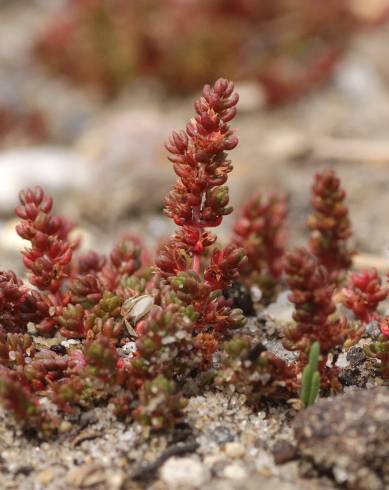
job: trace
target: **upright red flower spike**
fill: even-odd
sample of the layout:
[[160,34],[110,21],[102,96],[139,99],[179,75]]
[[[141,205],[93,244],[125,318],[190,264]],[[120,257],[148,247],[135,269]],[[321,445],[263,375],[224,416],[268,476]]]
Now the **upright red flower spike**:
[[[182,248],[192,260],[191,267],[196,273],[200,272],[201,265],[200,260],[205,248],[213,244],[216,240],[216,236],[204,230],[208,227],[214,227],[220,225],[224,215],[231,213],[232,209],[229,205],[228,189],[225,185],[228,174],[233,168],[225,152],[236,147],[238,140],[228,124],[236,115],[236,106],[239,97],[234,91],[233,83],[224,79],[219,79],[213,87],[206,85],[203,90],[203,96],[195,102],[196,116],[188,123],[185,131],[173,132],[166,147],[170,154],[169,158],[178,177],[177,181],[167,197],[165,212],[182,229],[173,237],[168,246],[169,254],[163,249],[161,253],[161,260],[157,260],[157,265],[164,274],[171,275],[183,269],[180,259],[175,252]],[[169,256],[169,263],[164,256]]]
[[289,299],[295,306],[293,317],[295,323],[286,329],[283,344],[289,350],[297,350],[300,354],[299,360],[301,368],[306,365],[310,348],[314,341],[319,341],[321,354],[320,369],[322,385],[328,385],[337,390],[338,384],[336,377],[337,371],[335,367],[326,368],[328,354],[343,346],[347,340],[355,340],[356,334],[345,319],[332,319],[331,315],[335,312],[336,308],[332,298],[334,286],[325,267],[319,264],[317,258],[304,248],[299,248],[285,255],[285,270],[287,282],[291,292]]
[[63,217],[51,215],[52,205],[52,198],[44,193],[40,187],[23,191],[19,194],[20,204],[15,210],[16,215],[23,220],[16,228],[18,234],[23,238],[31,242],[31,247],[23,252],[23,261],[25,266],[30,272],[30,282],[39,289],[48,291],[55,294],[60,287],[63,279],[67,276],[69,264],[72,258],[72,250],[75,245],[68,240],[68,234],[71,229],[71,225]]
[[248,260],[241,272],[241,276],[248,285],[257,284],[261,289],[265,299],[271,299],[274,294],[275,288],[282,272],[282,259],[285,252],[285,242],[286,238],[285,221],[287,212],[285,196],[274,194],[263,196],[256,194],[245,203],[242,209],[241,214],[234,226],[233,243],[245,250]]
[[355,316],[364,323],[368,323],[377,318],[376,310],[379,303],[386,299],[389,291],[388,287],[383,285],[376,269],[362,271],[358,273],[351,273],[349,283],[346,288],[342,289],[341,296],[341,301],[345,307],[353,311]]
[[228,189],[225,185],[228,174],[233,168],[226,152],[237,146],[238,140],[228,123],[236,116],[236,105],[239,97],[234,91],[233,82],[221,78],[211,87],[206,85],[203,90],[203,96],[195,102],[196,115],[188,124],[185,131],[173,132],[166,147],[170,153],[169,158],[178,177],[177,181],[167,197],[165,212],[180,228],[160,250],[156,260],[157,269],[163,278],[168,279],[179,300],[188,305],[194,304],[197,315],[194,331],[198,332],[210,325],[218,332],[230,326],[242,324],[242,317],[237,311],[231,310],[231,301],[223,299],[217,291],[230,285],[246,259],[244,250],[232,244],[221,250],[215,249],[207,264],[205,261],[206,249],[215,243],[217,237],[205,228],[219,226],[224,216],[231,213],[232,209],[229,205]]
[[350,247],[348,241],[352,233],[350,221],[348,215],[348,209],[345,203],[345,198],[346,194],[342,187],[339,179],[333,170],[329,169],[322,172],[317,173],[312,188],[312,205],[314,209],[314,213],[308,219],[308,226],[311,231],[311,235],[309,245],[311,251],[318,259],[320,263],[326,267],[329,272],[332,279],[336,282],[341,278],[341,273],[350,268],[352,261],[353,250]]

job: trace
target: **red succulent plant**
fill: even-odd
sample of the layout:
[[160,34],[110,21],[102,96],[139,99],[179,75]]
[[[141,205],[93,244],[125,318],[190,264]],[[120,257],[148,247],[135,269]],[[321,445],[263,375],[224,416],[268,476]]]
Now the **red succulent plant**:
[[311,235],[309,245],[311,251],[326,268],[330,274],[332,280],[337,281],[341,280],[345,271],[349,269],[352,263],[352,256],[354,252],[350,247],[348,240],[352,233],[350,221],[348,215],[348,209],[345,203],[346,194],[342,187],[339,179],[333,170],[328,169],[322,172],[317,173],[312,188],[312,204],[315,212],[308,218],[308,226],[311,231]]
[[337,379],[338,370],[335,366],[327,367],[327,361],[330,353],[334,354],[348,342],[356,342],[360,332],[355,331],[345,318],[333,316],[337,308],[333,300],[334,285],[331,281],[327,271],[309,251],[303,248],[298,248],[287,254],[285,258],[285,271],[287,283],[291,291],[289,298],[290,302],[294,304],[294,310],[293,317],[294,323],[286,328],[283,343],[286,349],[299,352],[300,370],[307,364],[309,352],[312,344],[317,340],[320,345],[320,371],[322,386],[329,386],[336,391],[340,388]]
[[364,270],[358,273],[351,273],[349,283],[341,292],[341,301],[346,308],[350,309],[359,320],[366,324],[378,317],[376,311],[379,303],[386,299],[389,292],[388,286],[382,285],[382,281],[376,269]]
[[196,116],[187,125],[185,131],[173,132],[166,147],[170,154],[169,158],[178,177],[177,181],[166,199],[165,213],[180,227],[166,245],[162,247],[156,260],[158,272],[169,281],[179,298],[185,303],[194,305],[198,316],[196,323],[196,332],[211,324],[217,332],[228,326],[240,325],[243,317],[230,308],[230,302],[222,297],[217,291],[231,284],[245,261],[245,254],[242,248],[231,245],[222,250],[216,248],[211,252],[210,260],[206,262],[206,249],[216,242],[217,236],[206,229],[220,225],[224,216],[231,213],[232,209],[229,205],[228,188],[225,184],[229,173],[233,168],[226,151],[233,149],[239,141],[228,123],[236,116],[236,105],[239,97],[234,91],[233,82],[220,78],[213,87],[206,85],[203,90],[203,95],[195,103]]
[[234,225],[233,243],[245,250],[248,259],[241,271],[241,277],[247,286],[257,284],[260,288],[264,298],[268,301],[273,298],[283,270],[282,260],[285,252],[286,233],[285,226],[285,221],[287,213],[285,195],[270,194],[264,197],[256,193],[244,205],[239,218]]

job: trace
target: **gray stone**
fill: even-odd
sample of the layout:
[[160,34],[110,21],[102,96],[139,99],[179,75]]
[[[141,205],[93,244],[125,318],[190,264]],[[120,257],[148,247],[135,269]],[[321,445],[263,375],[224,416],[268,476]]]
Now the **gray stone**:
[[389,392],[387,388],[380,387],[371,390],[355,391],[337,397],[333,399],[321,400],[312,407],[301,412],[295,419],[294,426],[295,435],[303,460],[311,462],[320,473],[331,474],[335,481],[353,490],[383,490],[389,487]]
[[211,438],[218,444],[224,444],[228,442],[232,442],[234,440],[234,436],[232,435],[230,430],[226,427],[221,425],[217,426],[216,426],[210,434]]

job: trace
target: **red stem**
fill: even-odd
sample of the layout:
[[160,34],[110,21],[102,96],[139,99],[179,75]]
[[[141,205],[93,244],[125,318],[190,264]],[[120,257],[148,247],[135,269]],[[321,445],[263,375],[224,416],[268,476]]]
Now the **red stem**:
[[[203,228],[200,223],[201,205],[200,206],[196,207],[193,212],[193,226],[197,228],[198,229],[200,234],[200,239],[202,235]],[[193,253],[193,260],[192,267],[193,271],[197,274],[200,274],[201,260],[201,252],[198,252],[194,250]]]
[[201,255],[198,253],[194,253],[193,256],[193,271],[197,274],[201,273],[200,272],[200,263]]

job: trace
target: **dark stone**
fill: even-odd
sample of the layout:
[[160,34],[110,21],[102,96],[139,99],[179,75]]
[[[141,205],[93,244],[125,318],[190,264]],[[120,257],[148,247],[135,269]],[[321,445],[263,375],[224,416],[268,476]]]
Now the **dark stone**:
[[255,316],[255,311],[250,292],[244,285],[239,282],[234,282],[230,288],[223,290],[223,294],[226,299],[231,299],[233,302],[233,308],[240,308],[246,316]]
[[291,461],[297,458],[298,452],[296,447],[288,441],[284,440],[278,440],[274,445],[272,449],[274,460],[276,464],[281,465]]
[[362,373],[358,366],[354,368],[350,367],[342,370],[339,375],[339,379],[343,386],[353,386],[362,388],[366,387],[367,381],[368,381],[368,377],[367,373],[363,372]]
[[58,354],[65,355],[67,351],[66,350],[65,346],[64,346],[60,344],[56,344],[51,346],[50,349],[51,350],[56,353]]
[[360,347],[353,347],[348,351],[346,359],[348,360],[352,367],[355,367],[361,365],[366,359],[367,358],[362,348]]
[[345,386],[365,387],[367,383],[369,376],[369,369],[366,368],[367,357],[361,347],[352,347],[348,352],[346,358],[350,365],[342,370],[339,376],[341,383]]
[[31,474],[34,470],[34,468],[30,465],[22,465],[15,470],[15,475],[22,475],[27,476]]
[[304,462],[309,462],[322,475],[330,475],[339,484],[353,490],[383,490],[389,487],[389,390],[383,387],[367,390],[354,391],[331,399],[321,400],[311,407],[299,413],[293,423],[296,441]]
[[191,426],[187,423],[183,421],[176,424],[173,431],[172,430],[171,436],[173,443],[186,442],[189,438],[193,439],[193,431]]
[[257,343],[250,351],[248,354],[248,360],[252,362],[254,362],[259,358],[260,354],[267,351],[267,348],[261,343]]

